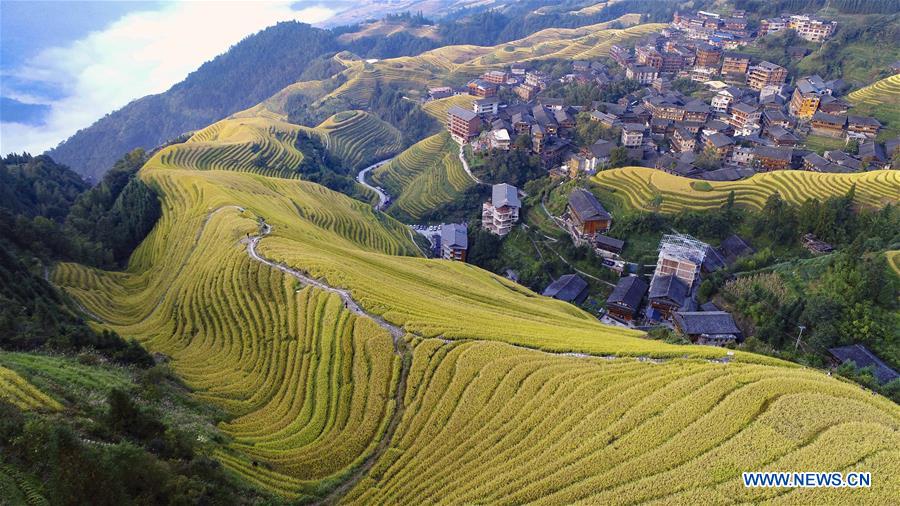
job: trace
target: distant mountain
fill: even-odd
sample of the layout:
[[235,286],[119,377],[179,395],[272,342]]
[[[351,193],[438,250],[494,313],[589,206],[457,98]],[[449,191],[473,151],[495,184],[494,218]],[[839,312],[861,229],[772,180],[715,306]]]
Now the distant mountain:
[[58,162],[69,166],[85,177],[96,181],[124,154],[136,148],[150,149],[185,132],[203,127],[232,113],[256,104],[291,83],[297,81],[311,62],[320,56],[338,51],[339,47],[332,32],[297,22],[283,22],[245,38],[227,52],[204,64],[166,92],[138,99],[81,130],[48,153]]

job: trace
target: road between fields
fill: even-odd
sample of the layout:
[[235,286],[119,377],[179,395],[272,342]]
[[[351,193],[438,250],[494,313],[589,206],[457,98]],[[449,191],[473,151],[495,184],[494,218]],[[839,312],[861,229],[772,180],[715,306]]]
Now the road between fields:
[[338,295],[344,303],[345,308],[360,317],[369,319],[389,332],[392,337],[395,354],[401,358],[401,368],[394,396],[395,408],[391,414],[387,427],[374,451],[339,485],[321,500],[316,503],[322,505],[336,503],[366,475],[389,447],[405,410],[405,397],[408,373],[412,360],[412,352],[404,339],[405,331],[400,327],[387,322],[381,317],[365,311],[352,297],[348,290],[333,287],[302,272],[281,263],[270,260],[261,255],[257,250],[260,240],[271,232],[271,227],[263,222],[260,234],[243,240],[247,245],[248,256],[255,260],[295,278],[303,284]]
[[462,143],[459,150],[459,159],[465,171],[468,175],[476,184],[481,185],[486,184],[475,176],[472,172],[465,158],[464,147],[466,146]]
[[381,211],[385,209],[390,197],[388,194],[378,188],[367,183],[366,178],[369,172],[393,160],[393,157],[386,160],[373,164],[362,170],[357,175],[357,182],[378,194],[379,202],[375,207],[376,210]]

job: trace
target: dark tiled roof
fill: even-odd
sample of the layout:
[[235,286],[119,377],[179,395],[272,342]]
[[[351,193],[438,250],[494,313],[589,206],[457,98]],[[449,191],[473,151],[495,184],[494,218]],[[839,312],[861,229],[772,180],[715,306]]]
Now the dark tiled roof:
[[453,106],[448,110],[448,114],[458,117],[466,121],[470,121],[478,116],[472,111],[465,109],[461,107],[457,106]]
[[760,146],[753,148],[753,152],[756,157],[790,162],[792,157],[792,150],[789,148],[784,148]]
[[443,224],[441,230],[441,244],[445,246],[466,249],[467,247],[467,227],[463,224]]
[[680,279],[673,275],[667,275],[663,276],[656,276],[652,279],[649,291],[649,298],[667,298],[674,302],[680,306],[687,297],[688,287]]
[[625,242],[622,240],[599,234],[594,235],[594,241],[596,245],[602,249],[605,249],[604,246],[610,248],[615,251],[621,251],[624,246]]
[[737,235],[733,234],[722,241],[719,249],[729,263],[733,262],[740,257],[752,254],[754,250],[744,239]]
[[607,304],[617,304],[625,306],[634,310],[638,308],[642,299],[648,288],[647,283],[642,279],[636,276],[627,276],[620,279],[611,294],[607,299]]
[[872,366],[876,378],[882,383],[886,383],[898,378],[900,375],[881,360],[863,345],[859,344],[854,345],[828,349],[830,353],[843,363],[849,361],[853,361],[859,368]]
[[706,172],[701,174],[700,178],[710,181],[736,181],[751,176],[757,172],[754,169],[749,167],[740,167],[738,168],[727,167]]
[[582,221],[595,219],[604,220],[610,220],[610,215],[599,202],[593,194],[586,190],[581,188],[577,188],[569,195],[569,205],[578,215]]
[[820,111],[818,111],[813,114],[812,121],[818,121],[838,125],[844,125],[848,119],[844,116],[834,115],[824,113]]
[[721,310],[715,303],[711,302],[707,302],[705,303],[700,305],[700,310],[703,311],[721,311]]
[[698,312],[676,312],[674,315],[674,320],[678,326],[685,334],[692,335],[698,335],[702,334],[713,335],[740,335],[741,333],[730,313],[722,311],[702,311]]
[[719,148],[734,144],[734,142],[732,138],[720,132],[718,132],[709,136],[708,139],[711,144],[716,147]]
[[549,285],[544,291],[542,295],[551,297],[568,302],[580,303],[586,298],[587,292],[587,282],[575,274],[568,274],[562,276]]

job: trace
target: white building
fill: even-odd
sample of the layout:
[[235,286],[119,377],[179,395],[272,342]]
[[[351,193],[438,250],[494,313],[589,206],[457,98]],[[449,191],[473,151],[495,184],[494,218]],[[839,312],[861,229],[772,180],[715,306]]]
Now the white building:
[[518,189],[514,186],[505,183],[493,185],[491,199],[483,204],[482,219],[482,226],[487,230],[502,237],[509,233],[519,219],[519,211],[521,204],[518,194]]
[[622,130],[621,141],[623,145],[628,148],[636,148],[641,146],[643,142],[644,132],[644,126],[639,124],[625,124]]
[[486,114],[496,115],[498,113],[500,100],[495,97],[487,97],[489,98],[478,99],[473,102],[473,112],[479,115]]
[[492,148],[497,149],[505,150],[509,150],[511,141],[509,133],[507,129],[503,128],[501,129],[491,130],[490,143]]
[[744,166],[748,166],[752,163],[754,156],[752,147],[745,147],[737,146],[733,149],[732,156],[732,162],[738,165]]

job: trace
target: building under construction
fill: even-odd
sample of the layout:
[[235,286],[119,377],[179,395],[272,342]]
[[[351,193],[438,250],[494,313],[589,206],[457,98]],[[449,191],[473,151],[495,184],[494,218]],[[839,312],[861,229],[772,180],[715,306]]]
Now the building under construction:
[[654,273],[654,277],[673,275],[683,282],[690,291],[698,277],[708,246],[708,245],[688,235],[682,234],[664,235],[661,241],[657,265]]

